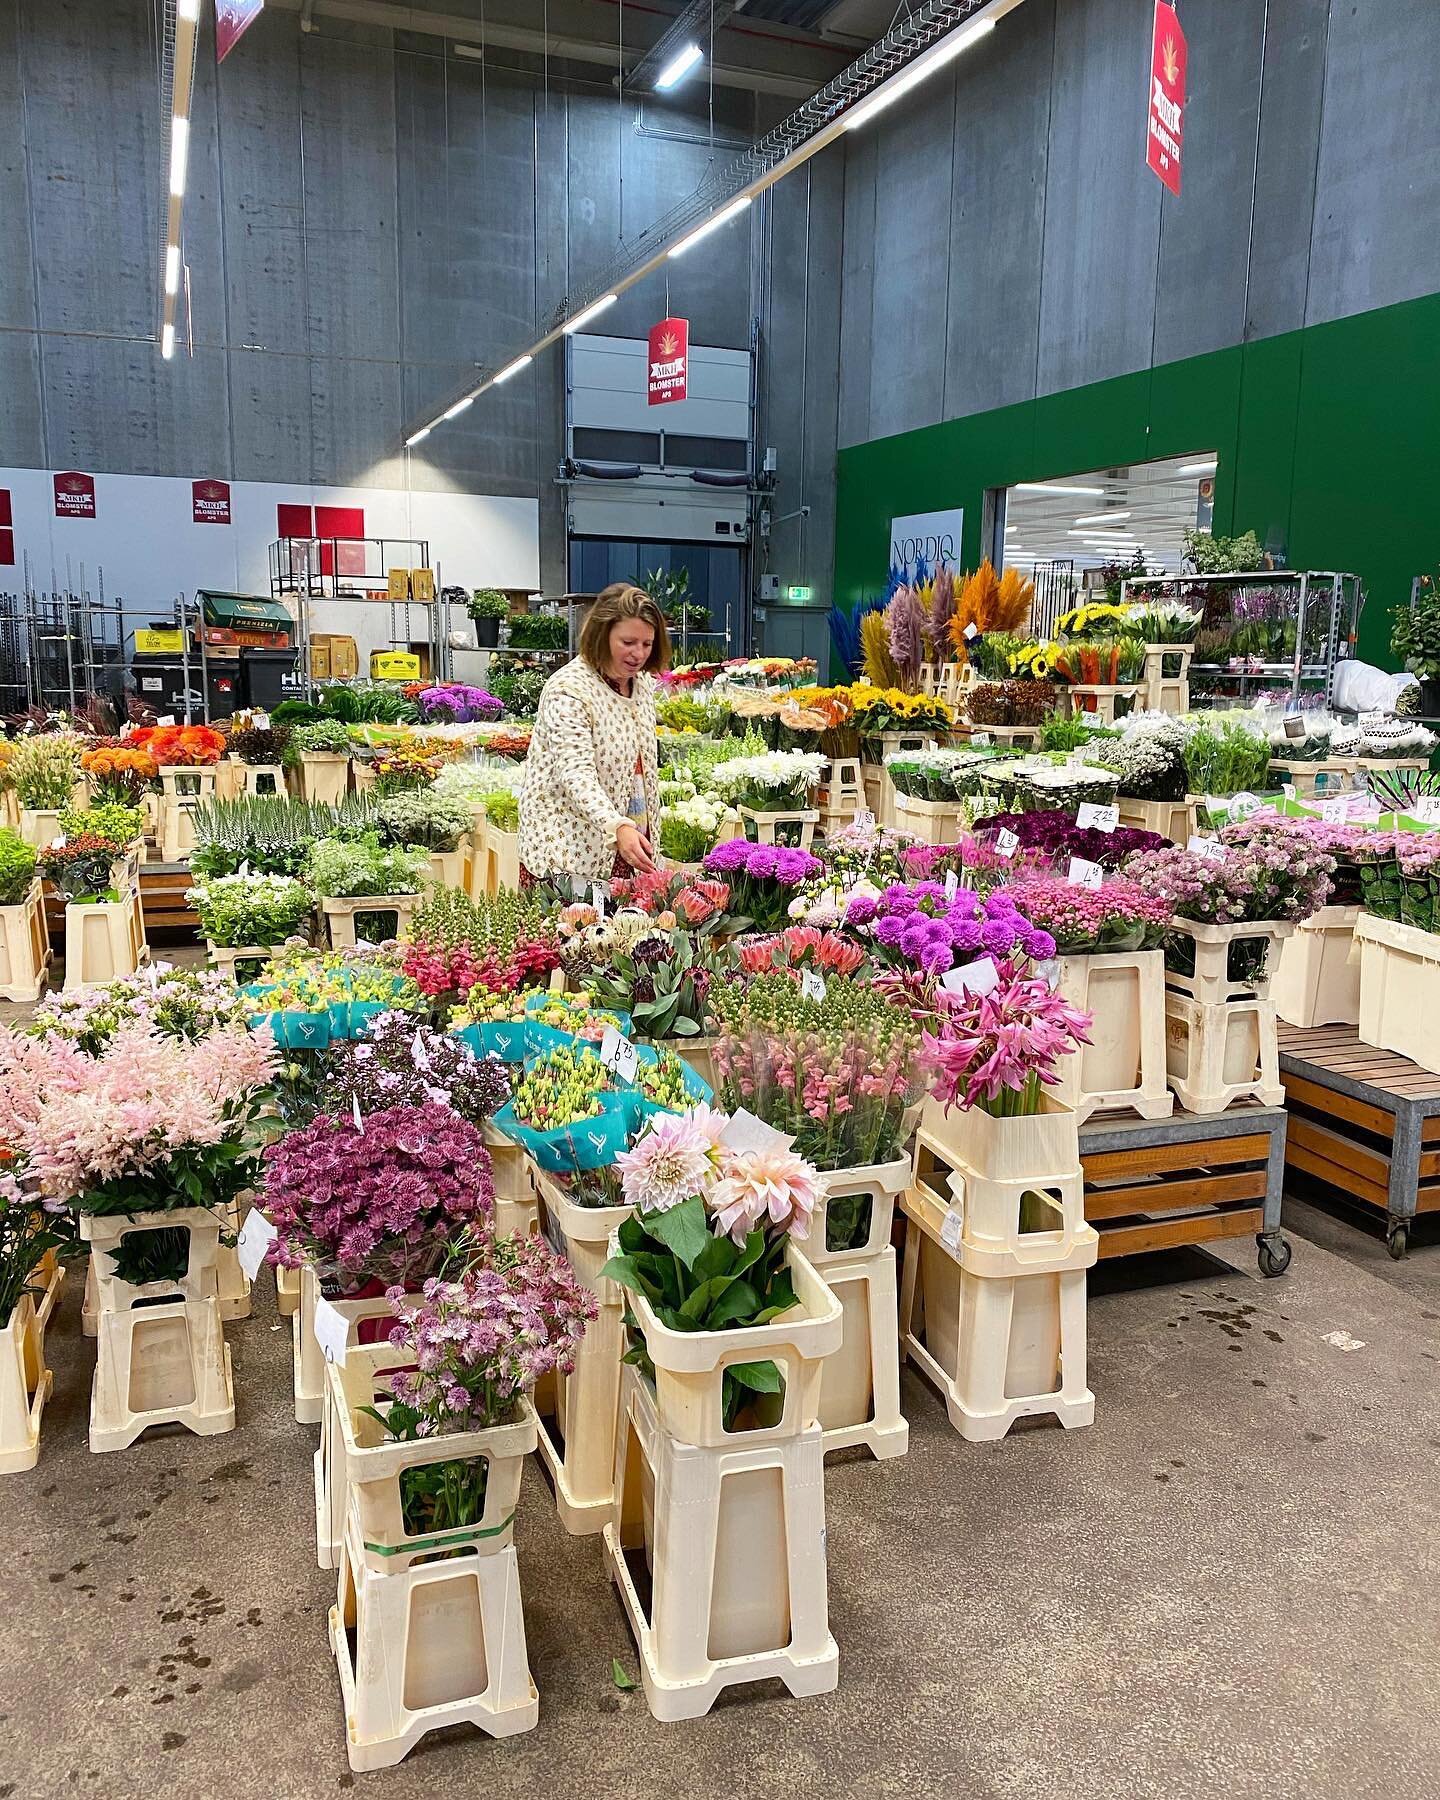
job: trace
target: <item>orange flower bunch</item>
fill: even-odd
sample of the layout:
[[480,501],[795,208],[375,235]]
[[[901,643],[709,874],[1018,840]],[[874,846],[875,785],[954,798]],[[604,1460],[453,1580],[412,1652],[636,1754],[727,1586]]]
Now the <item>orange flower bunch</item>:
[[986,559],[975,573],[964,578],[949,625],[952,642],[957,655],[963,660],[967,653],[966,627],[973,624],[979,632],[1019,632],[1027,621],[1034,595],[1034,582],[1022,577],[1016,568],[1007,569],[1003,577],[998,577],[990,560]]
[[80,760],[82,770],[90,778],[96,797],[104,803],[135,803],[158,775],[158,766],[155,758],[148,749],[121,745],[102,747],[82,752]]
[[203,725],[143,727],[135,732],[128,742],[133,747],[147,750],[159,766],[211,766],[225,753],[226,739],[218,730]]

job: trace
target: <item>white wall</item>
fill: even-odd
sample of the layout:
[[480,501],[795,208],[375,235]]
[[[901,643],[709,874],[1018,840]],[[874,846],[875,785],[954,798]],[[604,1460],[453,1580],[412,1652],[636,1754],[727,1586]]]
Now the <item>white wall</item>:
[[[276,536],[278,504],[364,507],[366,537],[425,538],[441,585],[539,587],[538,502],[532,499],[431,492],[239,482],[231,483],[231,526],[193,523],[191,479],[96,473],[96,518],[66,519],[55,517],[52,471],[0,467],[0,488],[11,490],[16,566],[0,568],[0,592],[22,590],[27,576],[37,591],[58,587],[98,594],[102,580],[106,599],[123,596],[128,610],[169,615],[174,597],[204,588],[261,595],[269,594],[268,548]],[[366,602],[324,601],[312,606],[312,630],[350,633],[358,642],[363,668],[368,651],[389,644],[390,608]]]

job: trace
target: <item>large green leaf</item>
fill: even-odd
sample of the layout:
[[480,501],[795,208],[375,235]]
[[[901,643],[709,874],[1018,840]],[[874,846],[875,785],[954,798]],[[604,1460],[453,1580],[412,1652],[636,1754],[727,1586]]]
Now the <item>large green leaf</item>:
[[692,1269],[697,1259],[704,1251],[711,1238],[703,1202],[697,1195],[691,1195],[678,1206],[656,1215],[647,1215],[645,1222],[646,1228],[652,1237],[665,1245],[688,1270]]
[[758,1323],[756,1317],[761,1305],[760,1296],[746,1279],[732,1278],[727,1288],[718,1296],[706,1322],[707,1329],[719,1329],[732,1325]]
[[727,1364],[726,1371],[735,1381],[757,1393],[780,1393],[783,1386],[780,1370],[773,1361]]

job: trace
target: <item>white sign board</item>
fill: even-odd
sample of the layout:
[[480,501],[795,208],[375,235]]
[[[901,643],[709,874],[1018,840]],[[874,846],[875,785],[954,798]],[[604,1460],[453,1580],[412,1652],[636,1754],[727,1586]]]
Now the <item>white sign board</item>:
[[964,508],[945,510],[893,518],[891,522],[889,561],[892,568],[903,570],[907,580],[914,578],[917,561],[922,561],[932,576],[942,564],[958,570],[961,565]]

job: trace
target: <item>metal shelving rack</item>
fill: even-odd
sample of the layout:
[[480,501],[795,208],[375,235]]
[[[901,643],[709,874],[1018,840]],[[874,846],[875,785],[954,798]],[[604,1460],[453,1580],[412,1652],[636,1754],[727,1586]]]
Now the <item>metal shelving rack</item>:
[[1294,596],[1295,651],[1288,661],[1249,663],[1243,670],[1191,661],[1190,678],[1204,677],[1217,684],[1234,684],[1242,700],[1250,689],[1288,678],[1292,701],[1298,702],[1306,683],[1321,683],[1327,703],[1333,700],[1334,669],[1343,654],[1353,654],[1364,596],[1357,574],[1322,571],[1258,571],[1207,575],[1183,574],[1140,577],[1121,584],[1121,604],[1163,597],[1180,598],[1193,589],[1264,587],[1290,592]]
[[[390,647],[403,651],[419,640],[428,647],[431,680],[448,680],[453,672],[451,602],[445,595],[439,567],[430,563],[428,541],[381,538],[337,539],[286,537],[272,541],[269,547],[270,597],[294,607],[300,671],[308,682],[311,677],[311,603],[316,600],[389,608]],[[388,574],[390,568],[432,568],[437,596],[433,602],[389,599]],[[419,609],[424,630],[413,631],[412,611]],[[342,562],[353,565],[358,560],[362,566],[342,569]],[[385,590],[385,599],[370,598]]]

